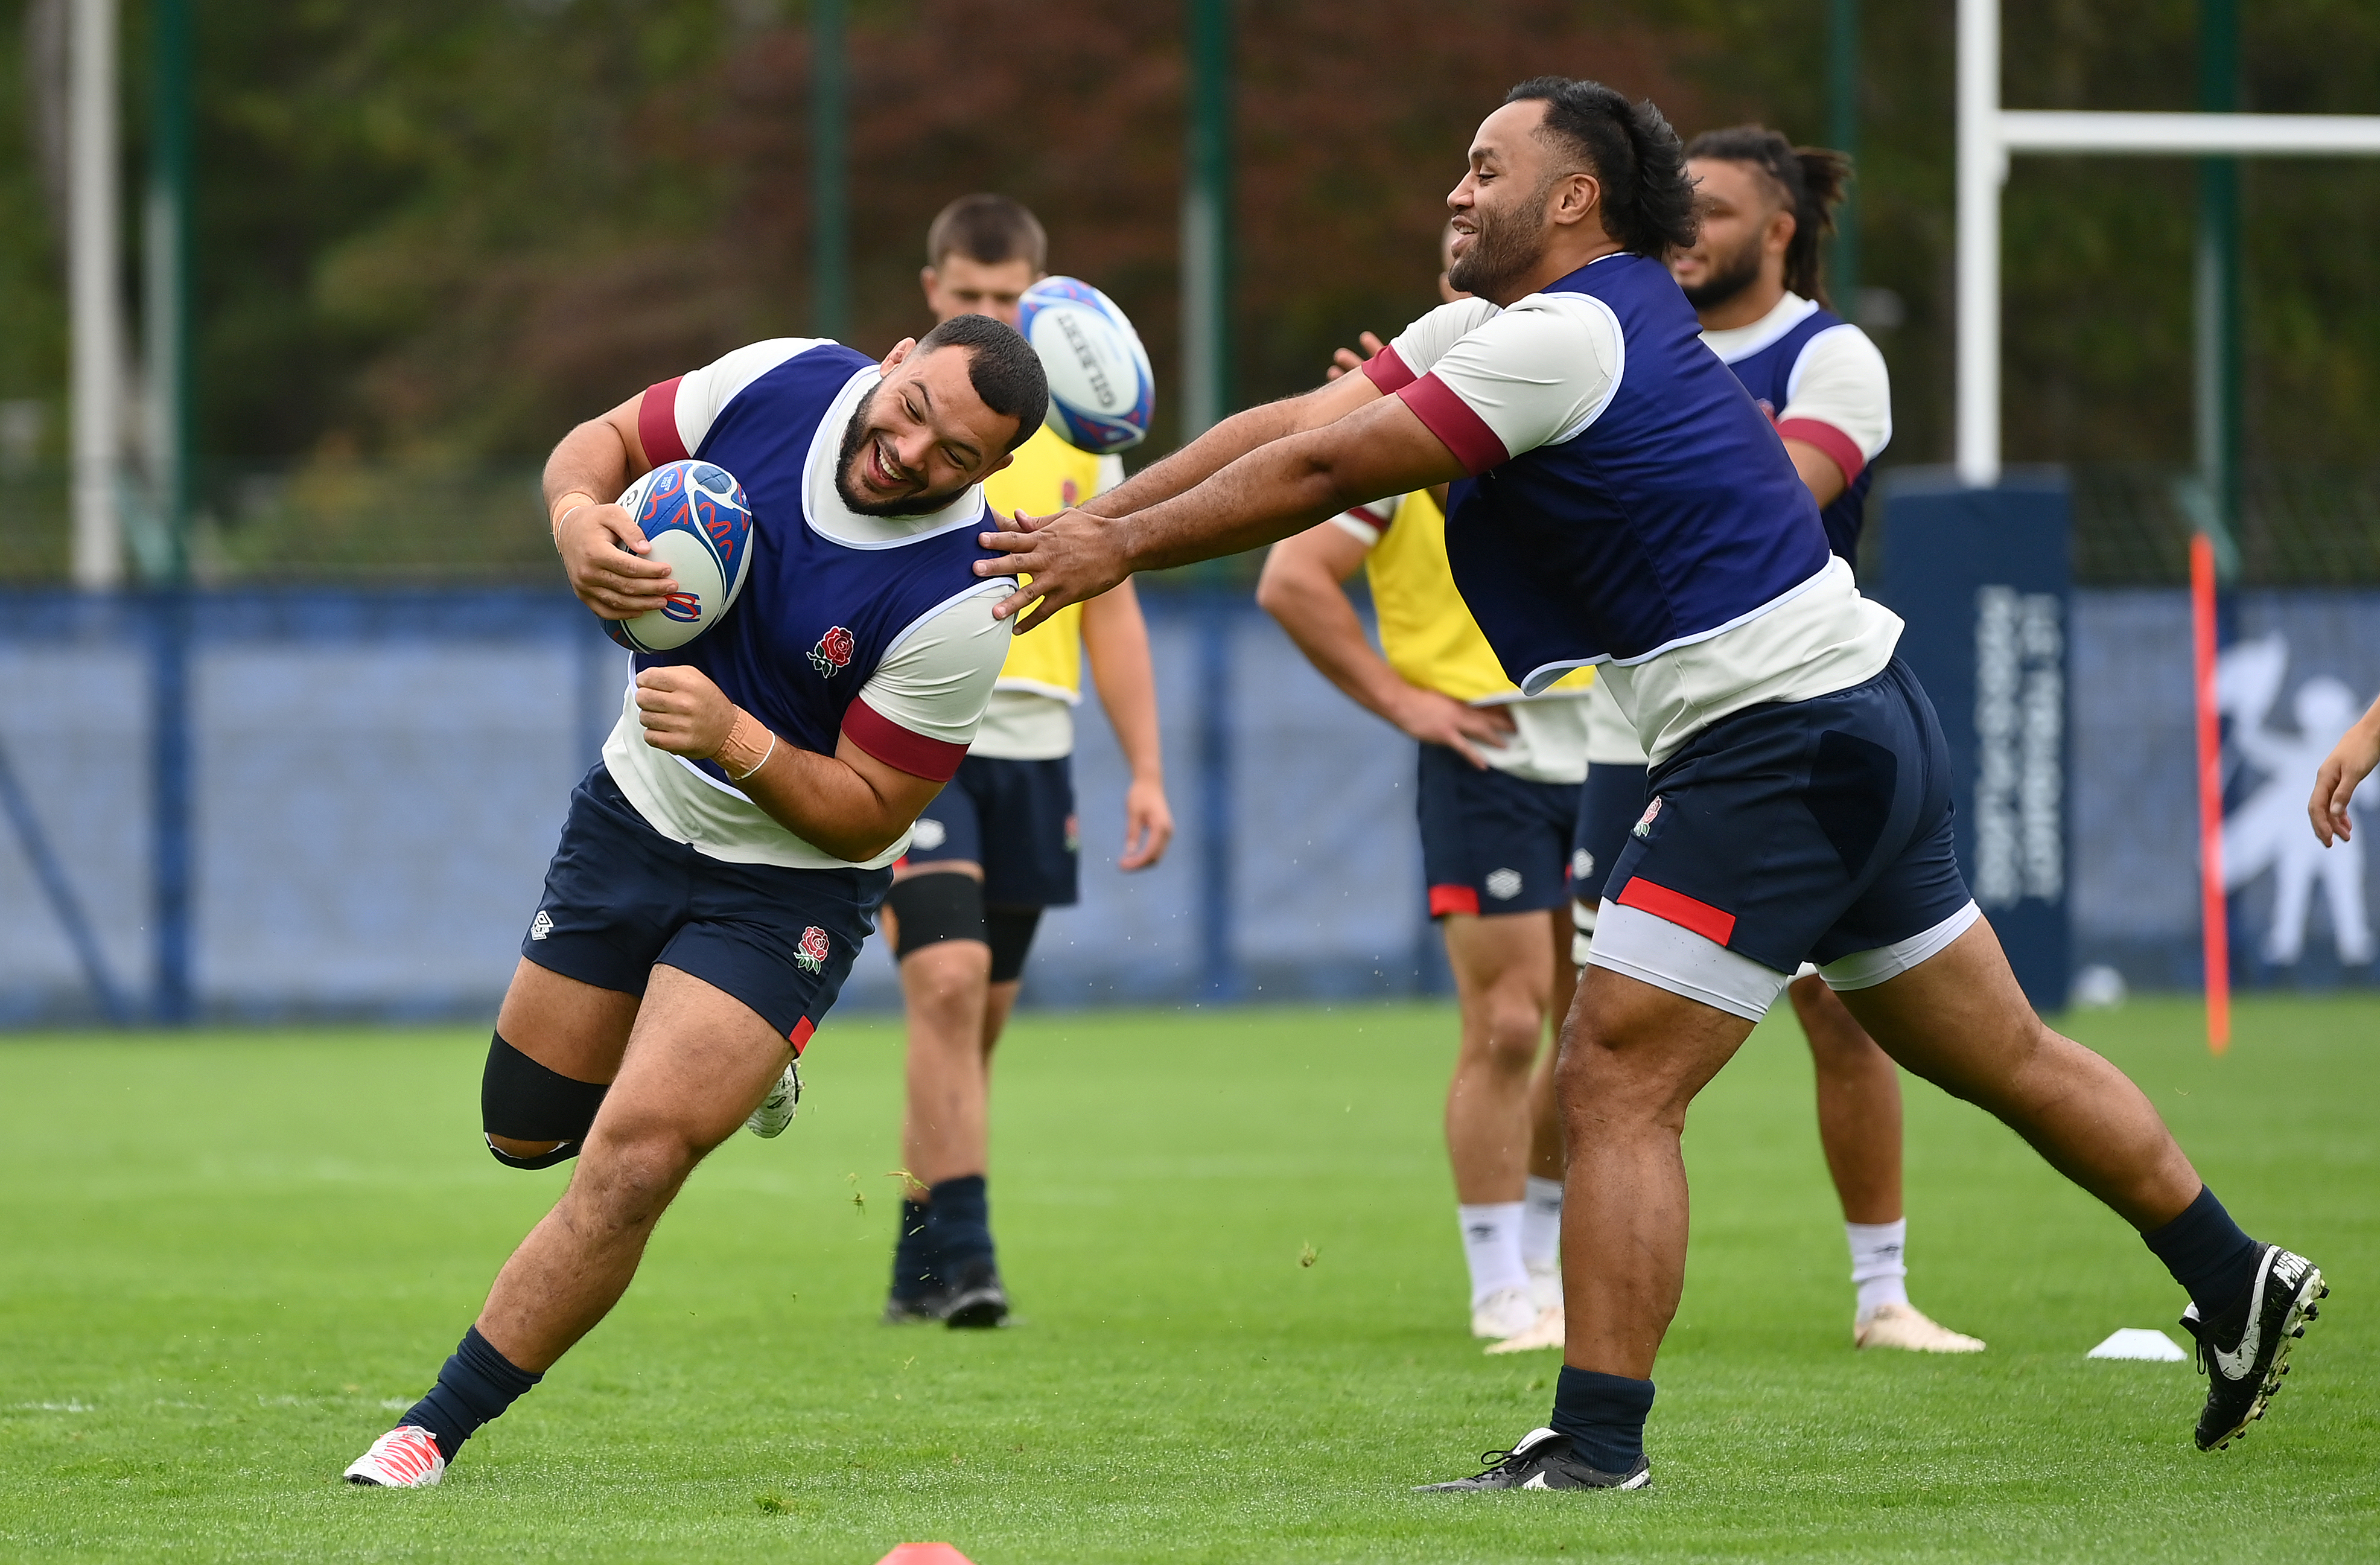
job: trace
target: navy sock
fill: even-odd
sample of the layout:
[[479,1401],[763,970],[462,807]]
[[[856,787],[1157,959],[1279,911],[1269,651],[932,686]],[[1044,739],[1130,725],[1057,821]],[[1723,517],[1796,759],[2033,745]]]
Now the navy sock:
[[927,1237],[937,1267],[944,1281],[955,1284],[961,1272],[973,1262],[990,1262],[995,1250],[989,1224],[986,1177],[973,1174],[946,1180],[932,1186],[928,1206]]
[[1656,1394],[1654,1383],[1563,1365],[1559,1374],[1550,1427],[1569,1439],[1573,1453],[1599,1472],[1619,1474],[1630,1474],[1643,1455],[1643,1430]]
[[480,1426],[495,1418],[542,1378],[541,1373],[531,1373],[515,1365],[480,1334],[475,1325],[467,1331],[456,1351],[445,1363],[432,1389],[398,1422],[425,1428],[432,1435],[445,1459],[452,1462],[464,1441]]
[[892,1294],[900,1299],[916,1299],[938,1291],[942,1284],[928,1238],[930,1207],[926,1203],[905,1198],[902,1204],[892,1269]]
[[2213,1321],[2235,1305],[2251,1288],[2264,1247],[2242,1231],[2210,1189],[2203,1186],[2193,1202],[2171,1221],[2142,1236],[2145,1244],[2190,1294],[2202,1320]]

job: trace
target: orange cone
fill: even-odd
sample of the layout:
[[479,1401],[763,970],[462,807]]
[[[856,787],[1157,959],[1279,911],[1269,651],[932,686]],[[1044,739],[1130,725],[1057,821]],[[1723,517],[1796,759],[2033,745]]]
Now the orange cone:
[[974,1565],[957,1547],[943,1542],[908,1542],[898,1545],[880,1560],[876,1565]]

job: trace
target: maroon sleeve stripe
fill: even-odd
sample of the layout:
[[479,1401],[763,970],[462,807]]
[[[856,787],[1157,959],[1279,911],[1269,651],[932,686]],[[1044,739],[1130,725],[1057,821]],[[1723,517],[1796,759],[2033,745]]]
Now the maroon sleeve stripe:
[[879,713],[860,699],[855,699],[845,712],[842,733],[869,756],[902,771],[937,782],[947,782],[955,773],[967,752],[966,746],[938,740],[910,731]]
[[674,413],[675,399],[683,376],[650,386],[643,394],[638,411],[638,431],[649,467],[683,459],[689,455],[683,443]]
[[1433,373],[1419,379],[1397,394],[1420,420],[1441,442],[1473,477],[1505,461],[1509,455],[1500,438],[1462,398]]
[[1394,394],[1415,381],[1416,377],[1391,345],[1365,363],[1362,370],[1383,395]]
[[1857,443],[1840,428],[1815,419],[1795,418],[1782,420],[1776,427],[1780,437],[1811,445],[1827,456],[1841,470],[1847,484],[1857,478],[1865,466],[1865,459]]

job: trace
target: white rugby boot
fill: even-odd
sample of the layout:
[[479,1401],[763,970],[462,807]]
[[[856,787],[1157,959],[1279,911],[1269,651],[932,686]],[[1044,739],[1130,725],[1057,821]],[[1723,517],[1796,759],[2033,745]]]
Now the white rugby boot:
[[343,1474],[347,1483],[359,1486],[412,1488],[433,1486],[439,1483],[448,1463],[430,1431],[416,1425],[400,1425],[379,1438]]
[[1520,1287],[1507,1287],[1495,1290],[1474,1306],[1472,1316],[1472,1333],[1475,1338],[1502,1340],[1528,1329],[1536,1320],[1540,1312],[1531,1300],[1527,1289]]
[[1985,1351],[1985,1341],[1944,1328],[1907,1303],[1889,1303],[1880,1305],[1864,1320],[1854,1320],[1854,1346],[1861,1350],[1881,1348],[1939,1353],[1974,1353]]
[[1525,1330],[1488,1346],[1484,1353],[1493,1355],[1552,1349],[1559,1350],[1564,1348],[1566,1336],[1566,1319],[1563,1306],[1559,1302],[1540,1311],[1536,1321]]
[[760,1138],[775,1138],[788,1127],[795,1116],[801,1093],[797,1060],[788,1062],[780,1079],[747,1121],[747,1129]]

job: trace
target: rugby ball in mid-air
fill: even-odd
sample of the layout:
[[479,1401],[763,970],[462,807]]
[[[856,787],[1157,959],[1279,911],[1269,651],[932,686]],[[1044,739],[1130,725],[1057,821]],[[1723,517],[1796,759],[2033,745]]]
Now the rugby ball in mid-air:
[[1083,451],[1103,455],[1128,448],[1147,437],[1153,412],[1154,382],[1148,355],[1129,320],[1102,292],[1077,279],[1055,275],[1034,284],[1020,297],[1019,328],[1040,358],[1049,382],[1050,406],[1044,422],[1062,438]]
[[727,613],[746,580],[750,563],[752,523],[748,501],[738,480],[718,466],[699,459],[682,459],[660,465],[630,486],[617,500],[653,547],[649,557],[670,565],[676,588],[662,606],[627,621],[602,621],[610,638],[636,652],[661,652],[685,646]]

